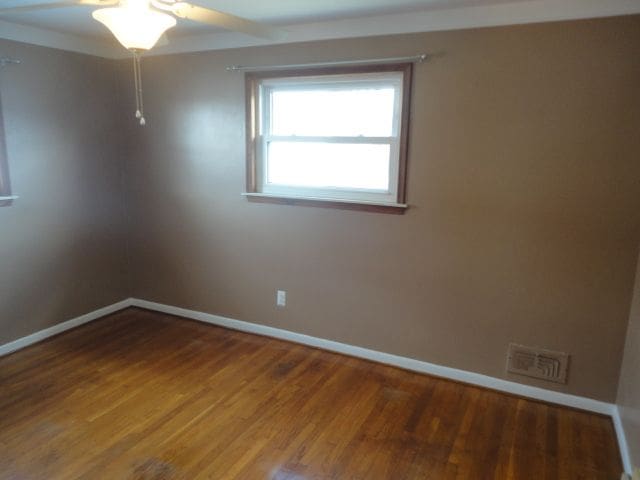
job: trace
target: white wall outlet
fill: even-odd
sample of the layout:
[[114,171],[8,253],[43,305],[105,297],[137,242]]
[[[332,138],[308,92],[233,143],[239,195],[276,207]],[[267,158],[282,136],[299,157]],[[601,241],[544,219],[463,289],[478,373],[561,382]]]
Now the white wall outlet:
[[282,290],[278,290],[277,292],[276,299],[276,305],[282,307],[286,306],[286,291]]

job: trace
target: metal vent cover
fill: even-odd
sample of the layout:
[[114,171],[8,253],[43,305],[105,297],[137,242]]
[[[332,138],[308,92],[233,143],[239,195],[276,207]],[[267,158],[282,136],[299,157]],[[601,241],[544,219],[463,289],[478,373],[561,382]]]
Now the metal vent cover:
[[569,356],[567,353],[553,351],[511,343],[509,345],[507,363],[507,372],[528,376],[553,382],[565,384],[567,379]]

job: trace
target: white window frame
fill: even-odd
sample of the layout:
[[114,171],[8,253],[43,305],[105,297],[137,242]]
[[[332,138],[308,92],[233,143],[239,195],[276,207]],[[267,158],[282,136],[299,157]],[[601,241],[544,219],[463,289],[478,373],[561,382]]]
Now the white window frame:
[[[280,198],[285,203],[293,203],[297,200],[384,206],[406,208],[404,194],[405,186],[409,98],[411,81],[411,64],[389,65],[332,69],[327,73],[317,70],[298,72],[266,72],[247,75],[247,196],[254,197]],[[278,136],[271,134],[270,124],[271,100],[273,92],[285,90],[307,89],[311,87],[340,90],[367,87],[392,87],[395,93],[392,133],[389,137],[305,136]],[[273,184],[267,181],[267,154],[269,143],[274,141],[358,144],[378,144],[389,145],[390,150],[389,167],[389,188],[382,190],[355,188],[324,188]]]

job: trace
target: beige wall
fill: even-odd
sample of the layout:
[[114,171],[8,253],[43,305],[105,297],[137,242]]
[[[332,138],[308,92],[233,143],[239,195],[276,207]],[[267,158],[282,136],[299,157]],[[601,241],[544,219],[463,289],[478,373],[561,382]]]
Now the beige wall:
[[21,59],[22,65],[3,68],[0,72],[0,93],[2,97],[7,148],[13,191],[21,197],[11,207],[0,207],[0,344],[4,343],[123,299],[127,293],[125,251],[125,229],[122,192],[122,153],[116,121],[119,114],[114,97],[116,85],[112,62],[92,57],[0,40],[0,54]]
[[[148,128],[138,129],[128,165],[133,291],[136,297],[232,317],[608,401],[615,400],[640,235],[640,134],[640,16],[623,18],[309,43],[150,58],[144,61]],[[250,203],[242,197],[245,172],[243,78],[224,69],[229,64],[262,65],[418,54],[422,52],[437,53],[433,60],[416,68],[409,161],[408,201],[412,207],[404,216]],[[569,352],[573,358],[567,387],[505,375],[505,352],[510,341]],[[274,308],[276,288],[288,291],[287,308]],[[128,88],[130,77],[128,62],[121,72]]]
[[617,399],[630,453],[632,462],[635,467],[640,467],[640,257],[639,259],[634,292],[627,334],[626,345],[624,351],[624,359],[620,377],[620,381]]

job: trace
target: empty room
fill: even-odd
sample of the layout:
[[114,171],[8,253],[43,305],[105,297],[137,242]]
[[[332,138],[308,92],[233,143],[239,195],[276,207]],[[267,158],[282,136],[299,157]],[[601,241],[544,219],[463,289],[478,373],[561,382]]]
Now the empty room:
[[640,480],[640,0],[272,0],[4,0],[0,2],[0,480],[330,480]]

